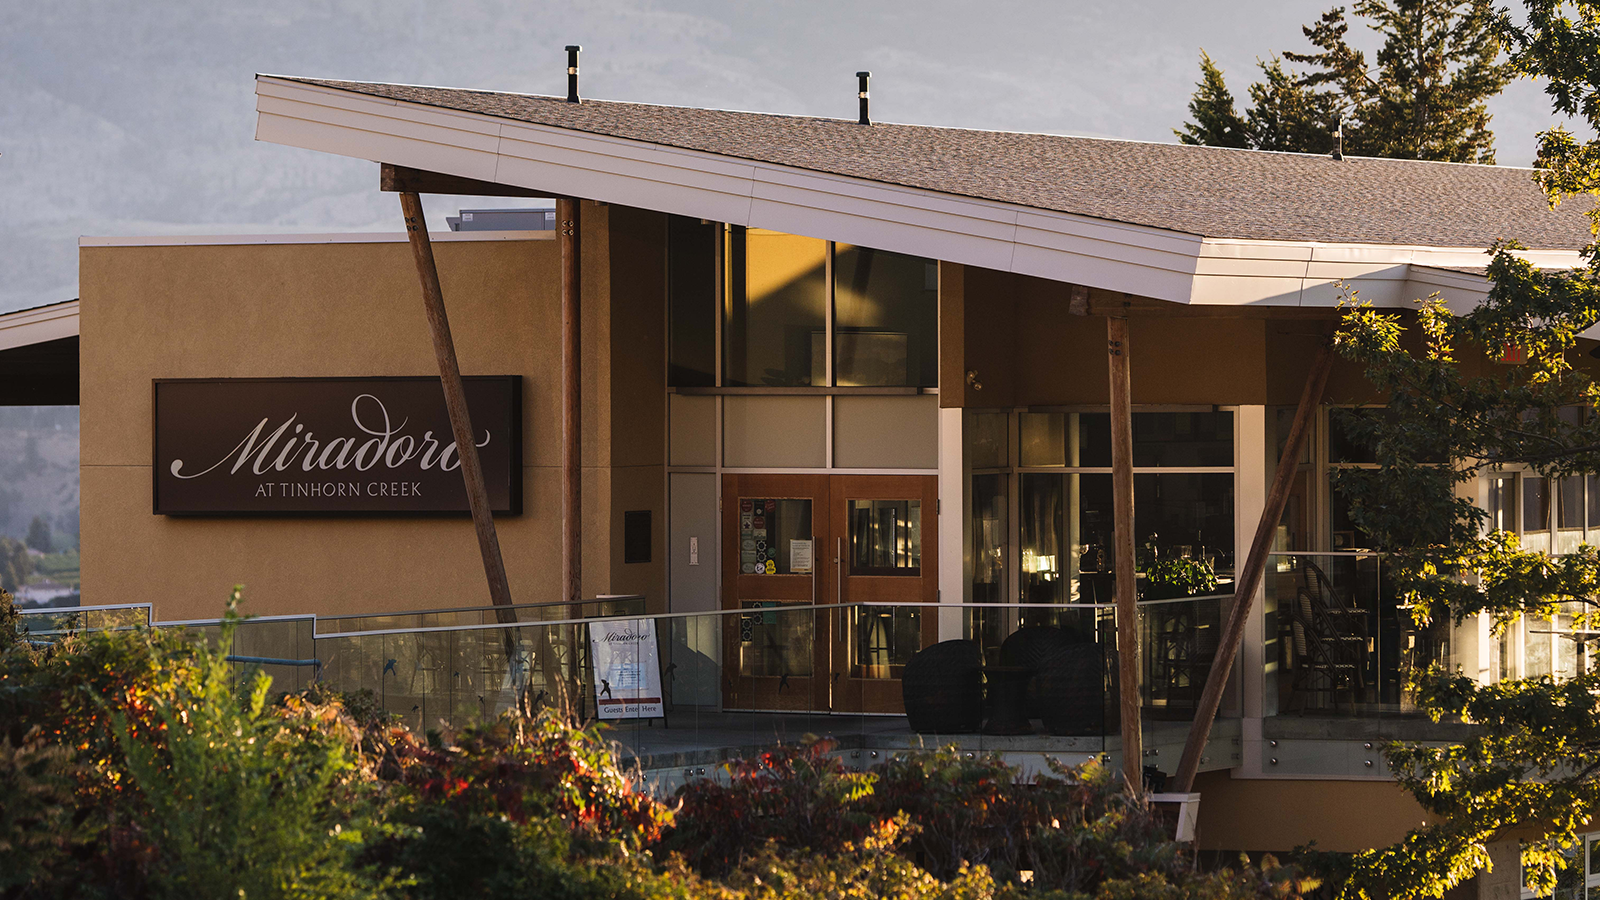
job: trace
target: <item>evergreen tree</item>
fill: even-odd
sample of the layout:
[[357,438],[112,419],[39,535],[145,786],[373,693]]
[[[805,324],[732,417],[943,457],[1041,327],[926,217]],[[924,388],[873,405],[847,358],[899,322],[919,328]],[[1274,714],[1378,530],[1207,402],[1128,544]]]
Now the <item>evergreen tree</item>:
[[1349,46],[1343,7],[1328,11],[1316,25],[1302,29],[1318,53],[1284,53],[1286,59],[1311,67],[1304,81],[1309,86],[1334,85],[1347,105],[1346,150],[1354,155],[1456,162],[1494,163],[1494,151],[1485,99],[1500,92],[1513,76],[1509,65],[1500,61],[1501,43],[1495,29],[1494,11],[1488,0],[1357,0],[1352,10],[1385,38],[1370,69],[1364,53]]
[[30,525],[26,538],[26,545],[42,553],[48,553],[52,552],[51,529],[42,517],[35,516]]
[[1224,74],[1202,48],[1201,55],[1201,80],[1188,106],[1193,120],[1175,133],[1183,144],[1244,148],[1249,146],[1244,119],[1236,111],[1234,98],[1226,86]]
[[1284,69],[1280,60],[1275,57],[1259,64],[1265,79],[1249,87],[1252,104],[1247,113],[1246,131],[1250,148],[1259,150],[1327,154],[1335,148],[1338,123],[1338,98],[1330,92],[1315,90]]
[[[1494,162],[1493,137],[1485,101],[1503,89],[1513,73],[1499,58],[1502,46],[1490,0],[1357,0],[1353,11],[1384,39],[1371,65],[1363,52],[1350,46],[1344,7],[1335,7],[1302,31],[1315,50],[1306,53],[1284,52],[1283,59],[1305,68],[1300,74],[1288,71],[1276,57],[1259,63],[1263,78],[1248,89],[1253,104],[1245,114],[1245,146],[1255,149],[1323,153],[1333,150],[1342,116],[1345,154],[1486,164]],[[1202,55],[1202,79],[1189,107],[1197,121],[1184,125],[1185,142],[1239,147],[1210,138],[1217,133],[1200,115],[1215,110],[1215,98],[1229,95],[1220,71]]]

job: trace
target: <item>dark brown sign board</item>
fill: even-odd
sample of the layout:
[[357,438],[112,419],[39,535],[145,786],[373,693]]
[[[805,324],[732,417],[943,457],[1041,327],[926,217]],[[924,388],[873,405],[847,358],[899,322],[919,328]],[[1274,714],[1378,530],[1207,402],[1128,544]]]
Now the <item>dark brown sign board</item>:
[[[470,513],[460,464],[438,377],[375,377],[371,378],[162,379],[154,380],[153,513],[160,515],[417,515]],[[521,376],[465,377],[465,392],[492,509],[496,514],[521,514]]]

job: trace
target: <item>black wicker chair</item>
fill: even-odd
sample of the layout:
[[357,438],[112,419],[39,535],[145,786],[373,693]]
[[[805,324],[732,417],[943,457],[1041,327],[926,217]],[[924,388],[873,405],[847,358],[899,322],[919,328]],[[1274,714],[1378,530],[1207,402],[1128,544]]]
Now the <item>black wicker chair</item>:
[[1038,694],[1044,731],[1049,734],[1067,736],[1091,736],[1104,734],[1106,729],[1106,674],[1105,656],[1100,645],[1092,643],[1074,643],[1067,646],[1038,670],[1033,681],[1033,688]]
[[1030,626],[1021,628],[1006,638],[1000,649],[1000,665],[1022,667],[1032,670],[1036,677],[1028,682],[1025,700],[1026,715],[1031,719],[1042,719],[1047,701],[1038,684],[1037,675],[1075,647],[1086,642],[1076,631],[1049,626]]
[[977,732],[983,724],[983,687],[981,667],[982,657],[979,643],[969,640],[952,640],[938,643],[918,651],[907,662],[901,676],[904,707],[910,729],[915,733],[948,734]]

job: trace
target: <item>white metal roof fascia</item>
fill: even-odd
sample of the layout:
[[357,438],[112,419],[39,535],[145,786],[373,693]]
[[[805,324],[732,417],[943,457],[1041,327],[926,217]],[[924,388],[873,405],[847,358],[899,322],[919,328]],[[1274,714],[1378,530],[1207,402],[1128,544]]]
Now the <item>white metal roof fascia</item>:
[[258,140],[642,208],[853,243],[1178,302],[1189,302],[1201,238],[1188,234],[840,176],[402,102],[262,76],[257,78]]
[[[1414,270],[1426,267],[1474,267],[1488,264],[1490,257],[1483,248],[1469,248],[1343,243],[1259,241],[1207,238],[1202,246],[1191,303],[1197,305],[1251,305],[1333,307],[1345,296],[1345,287],[1355,290],[1359,298],[1380,307],[1406,307],[1436,290],[1448,291],[1452,308],[1466,309],[1480,301],[1488,289],[1482,277],[1468,274],[1419,292],[1433,275],[1417,277]],[[1526,251],[1518,253],[1540,267],[1555,268],[1581,264],[1577,251]]]
[[[78,239],[80,248],[101,247],[277,245],[363,243],[406,243],[410,238],[403,232],[354,232],[350,233],[302,233],[122,236],[83,236]],[[552,230],[532,231],[463,231],[429,232],[431,242],[517,241],[555,240],[556,232]]]
[[[1268,241],[1214,238],[895,185],[382,98],[259,75],[257,139],[554,193],[869,246],[1194,305],[1335,306],[1346,283],[1377,306],[1402,307],[1414,300],[1410,264],[1476,266],[1488,261],[1482,248]],[[1574,265],[1579,257],[1571,251],[1535,251],[1524,254],[1540,265]]]
[[79,336],[79,300],[74,300],[0,315],[0,351]]

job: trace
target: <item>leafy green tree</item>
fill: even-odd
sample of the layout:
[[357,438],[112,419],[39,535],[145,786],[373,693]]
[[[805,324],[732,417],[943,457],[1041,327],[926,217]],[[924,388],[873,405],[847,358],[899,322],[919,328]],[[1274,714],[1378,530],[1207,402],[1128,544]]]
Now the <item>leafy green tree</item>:
[[1201,80],[1188,106],[1193,120],[1174,132],[1183,144],[1243,148],[1249,146],[1245,120],[1236,110],[1234,97],[1227,87],[1223,72],[1202,48],[1201,55]]
[[[1520,547],[1514,534],[1487,531],[1486,512],[1462,497],[1458,488],[1503,466],[1527,466],[1553,478],[1600,472],[1600,387],[1584,369],[1577,335],[1600,322],[1600,261],[1591,249],[1587,266],[1543,272],[1517,256],[1515,244],[1498,246],[1487,272],[1493,283],[1485,302],[1468,314],[1456,316],[1436,298],[1425,301],[1415,319],[1358,304],[1348,312],[1335,342],[1342,354],[1364,365],[1368,378],[1389,397],[1387,415],[1350,415],[1345,426],[1375,449],[1378,468],[1341,472],[1334,485],[1349,501],[1352,521],[1392,555],[1385,561],[1401,603],[1421,626],[1485,614],[1500,628],[1522,616],[1546,620],[1565,615],[1579,631],[1600,624],[1600,550],[1586,546],[1562,557]],[[1437,897],[1487,864],[1485,845],[1514,829],[1546,830],[1550,840],[1527,844],[1522,855],[1532,885],[1550,886],[1561,847],[1577,841],[1577,829],[1600,809],[1600,674],[1558,683],[1546,677],[1483,686],[1456,673],[1435,669],[1411,673],[1417,704],[1433,717],[1465,720],[1480,725],[1480,734],[1455,746],[1392,745],[1387,754],[1398,780],[1440,823],[1413,831],[1401,844],[1360,855],[1347,897]],[[1525,365],[1495,364],[1507,347],[1526,352]]]
[[24,544],[8,537],[0,536],[0,588],[13,590],[22,585],[33,572],[33,563]]
[[[1501,44],[1490,0],[1357,0],[1352,11],[1384,38],[1372,62],[1348,41],[1349,24],[1343,7],[1336,7],[1302,30],[1314,49],[1311,53],[1283,52],[1282,59],[1305,67],[1303,74],[1288,72],[1276,56],[1258,64],[1264,78],[1249,88],[1252,104],[1245,114],[1246,146],[1254,149],[1325,153],[1333,149],[1343,120],[1343,152],[1354,155],[1443,161],[1493,163],[1494,150],[1485,101],[1502,90],[1514,73],[1501,58]],[[1205,101],[1228,92],[1219,71],[1203,56],[1201,85],[1191,102],[1191,115],[1213,108]],[[1202,139],[1217,133],[1202,122],[1184,126],[1193,143],[1241,146]]]
[[48,553],[52,552],[51,533],[50,527],[42,517],[35,516],[30,525],[25,542],[28,547],[43,553]]
[[[1403,346],[1401,318],[1359,306],[1350,312],[1337,341],[1346,355],[1365,364],[1369,377],[1390,393],[1393,416],[1358,423],[1379,448],[1380,469],[1341,479],[1357,523],[1394,549],[1398,586],[1419,622],[1486,613],[1501,626],[1521,616],[1543,619],[1567,614],[1578,631],[1600,625],[1600,551],[1588,546],[1559,558],[1521,548],[1512,534],[1484,533],[1484,514],[1457,496],[1454,487],[1495,466],[1525,465],[1551,477],[1600,473],[1600,387],[1583,368],[1576,336],[1600,322],[1600,247],[1587,248],[1584,265],[1565,271],[1540,271],[1517,256],[1514,243],[1497,246],[1488,272],[1493,284],[1485,304],[1465,316],[1454,316],[1435,299],[1424,303],[1416,323],[1422,345],[1409,351]],[[1348,896],[1435,896],[1486,865],[1485,843],[1518,831],[1546,836],[1523,845],[1522,860],[1530,885],[1548,892],[1567,848],[1577,845],[1580,830],[1600,809],[1600,675],[1590,672],[1560,684],[1546,677],[1483,686],[1458,674],[1435,670],[1414,675],[1418,701],[1434,718],[1456,717],[1479,724],[1480,735],[1457,746],[1393,745],[1387,753],[1400,781],[1441,823],[1414,831],[1400,844],[1361,855]],[[1518,73],[1544,79],[1555,110],[1600,126],[1600,3],[1526,0],[1523,20],[1502,15],[1497,24]],[[1540,134],[1540,181],[1552,203],[1600,194],[1600,144],[1556,127]],[[1520,348],[1528,358],[1522,366],[1484,365],[1483,355],[1497,356],[1506,348]]]

